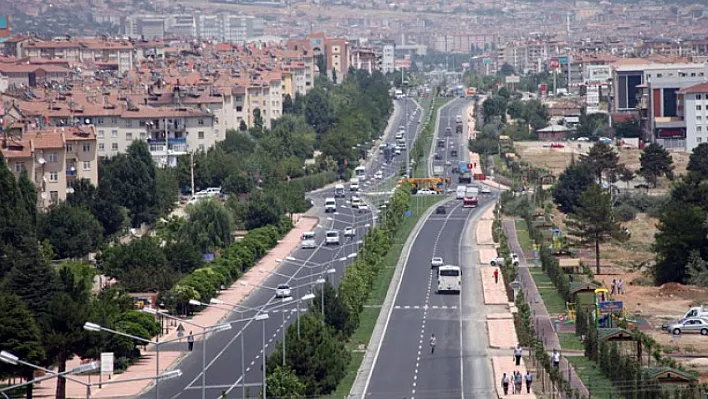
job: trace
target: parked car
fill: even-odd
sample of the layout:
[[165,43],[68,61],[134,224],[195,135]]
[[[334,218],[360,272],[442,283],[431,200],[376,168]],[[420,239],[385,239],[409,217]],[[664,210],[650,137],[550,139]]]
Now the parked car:
[[559,143],[552,143],[550,146],[550,148],[556,148],[561,149],[559,148],[564,148],[564,145]]
[[431,268],[439,267],[444,265],[444,263],[443,258],[439,257],[433,257],[431,261]]
[[429,189],[419,189],[416,194],[421,195],[433,195],[437,193],[433,190]]
[[346,237],[354,237],[356,234],[356,230],[352,227],[345,227],[343,235]]
[[[494,258],[490,261],[490,265],[494,267],[503,265],[505,262],[504,258],[500,256]],[[513,253],[511,255],[512,261],[512,265],[517,266],[519,265],[519,259],[517,254]]]
[[291,297],[291,287],[287,284],[279,284],[276,289],[276,290],[275,294],[276,298],[286,298]]
[[583,142],[588,142],[590,141],[588,137],[580,137],[576,140],[578,141]]
[[480,191],[483,194],[490,194],[491,192],[490,188],[486,186],[483,186]]
[[435,213],[438,214],[446,214],[446,208],[443,206],[438,206]]
[[679,335],[683,333],[699,333],[702,335],[708,335],[708,321],[704,319],[700,318],[689,318],[681,322],[671,325],[667,330],[674,335]]

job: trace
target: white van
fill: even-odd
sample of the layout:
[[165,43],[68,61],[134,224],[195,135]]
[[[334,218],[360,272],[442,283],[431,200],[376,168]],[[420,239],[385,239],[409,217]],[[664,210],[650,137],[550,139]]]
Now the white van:
[[325,244],[328,245],[332,244],[333,245],[339,245],[340,243],[339,232],[335,230],[331,230],[326,232],[325,240]]
[[351,207],[355,209],[359,209],[362,204],[362,202],[360,198],[358,197],[352,197],[351,202]]
[[345,197],[345,189],[343,184],[337,184],[336,186],[335,184],[335,188],[334,192],[335,198],[340,197]]
[[332,212],[336,212],[337,208],[336,201],[336,199],[332,197],[325,199],[325,212],[327,213]]
[[465,198],[466,190],[467,189],[465,185],[458,185],[456,189],[456,199],[460,200]]
[[350,191],[358,191],[360,187],[359,180],[358,178],[352,178],[350,181]]

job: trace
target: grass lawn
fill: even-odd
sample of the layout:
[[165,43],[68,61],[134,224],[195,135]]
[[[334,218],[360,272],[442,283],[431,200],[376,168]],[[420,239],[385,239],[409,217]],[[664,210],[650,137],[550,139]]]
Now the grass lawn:
[[533,243],[530,238],[528,227],[525,221],[516,219],[515,224],[516,233],[519,244],[523,251],[531,251],[533,248]]
[[[367,306],[359,316],[360,320],[358,328],[353,334],[347,346],[352,351],[358,350],[360,345],[367,345],[372,334],[391,281],[405,242],[423,213],[431,206],[448,197],[437,196],[411,196],[409,203],[409,209],[414,212],[412,217],[405,217],[393,240],[393,246],[384,258],[383,262],[384,266],[375,280],[372,291],[367,302]],[[325,398],[340,398],[348,396],[363,359],[364,352],[352,352],[352,359],[347,368],[347,373],[334,392]]]
[[428,125],[422,130],[418,138],[416,145],[420,146],[423,150],[423,156],[420,160],[416,160],[416,164],[413,168],[412,173],[412,177],[421,178],[427,177],[428,172],[427,167],[431,149],[432,141],[436,134],[436,118],[438,109],[449,102],[451,98],[443,97],[435,97],[435,102],[428,121]]
[[615,390],[610,380],[606,378],[596,364],[583,356],[568,356],[567,359],[574,367],[579,377],[591,393],[593,398],[601,399],[618,398],[619,396]]
[[552,315],[566,312],[566,306],[565,302],[558,292],[548,276],[540,268],[530,268],[529,270],[533,278],[548,312],[548,313]]
[[573,333],[559,333],[558,336],[560,343],[561,349],[574,350],[584,350],[584,345],[577,336]]

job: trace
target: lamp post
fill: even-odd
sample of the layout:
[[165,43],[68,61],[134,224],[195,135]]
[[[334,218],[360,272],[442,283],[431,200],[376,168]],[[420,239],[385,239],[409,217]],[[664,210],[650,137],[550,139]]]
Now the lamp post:
[[46,372],[49,374],[27,382],[3,388],[0,391],[5,398],[9,398],[5,392],[46,380],[54,378],[65,378],[86,387],[86,398],[90,399],[92,387],[107,384],[113,384],[149,380],[163,380],[181,377],[182,373],[179,369],[168,371],[159,375],[153,376],[103,382],[85,382],[79,379],[73,378],[68,376],[69,374],[74,375],[93,371],[99,369],[99,362],[93,362],[84,364],[67,371],[59,373],[22,360],[16,356],[3,350],[0,354],[0,361],[14,365],[20,364],[29,367]]
[[[269,317],[268,313],[263,313],[255,316],[255,320],[262,321],[262,375],[263,395],[263,399],[267,399],[266,365],[265,339],[265,322]],[[242,380],[242,386],[245,390],[245,382],[246,381]],[[245,372],[242,370],[244,373],[243,377],[245,380]]]
[[[118,335],[133,339],[148,344],[153,344],[156,349],[156,375],[160,375],[159,360],[160,350],[160,346],[169,343],[180,341],[181,338],[160,342],[147,339],[104,327],[92,322],[86,322],[83,327],[85,331],[96,332],[107,332],[116,335]],[[155,378],[156,396],[159,399],[159,386],[160,378]],[[221,326],[215,326],[211,329],[220,331],[228,328]],[[204,335],[208,333],[208,331],[200,333],[196,335]]]
[[224,324],[213,326],[203,326],[190,321],[181,319],[163,312],[158,312],[156,309],[144,307],[141,311],[151,314],[182,322],[202,329],[203,334],[202,339],[202,351],[203,349],[202,358],[202,399],[206,399],[206,382],[205,378],[206,372],[207,334],[210,332],[216,332],[230,330],[232,325],[228,324]]

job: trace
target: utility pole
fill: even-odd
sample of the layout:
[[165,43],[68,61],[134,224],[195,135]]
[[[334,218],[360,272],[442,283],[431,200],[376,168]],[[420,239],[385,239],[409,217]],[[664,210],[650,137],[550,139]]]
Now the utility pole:
[[194,153],[190,151],[190,161],[191,181],[191,194],[193,198],[195,194],[195,186],[194,167]]

